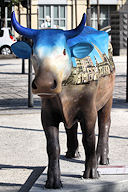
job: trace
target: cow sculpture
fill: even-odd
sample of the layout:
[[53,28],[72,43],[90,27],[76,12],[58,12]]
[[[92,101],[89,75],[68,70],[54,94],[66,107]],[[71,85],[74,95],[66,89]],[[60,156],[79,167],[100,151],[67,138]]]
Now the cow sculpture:
[[[85,25],[86,15],[84,14],[81,22],[78,27],[72,30],[50,29],[46,29],[36,30],[23,27],[17,22],[14,12],[12,14],[12,25],[17,32],[27,38],[32,39],[33,43],[33,47],[32,47],[24,42],[18,42],[12,45],[13,52],[20,58],[31,58],[35,72],[35,77],[32,84],[33,93],[41,97],[42,103],[42,124],[46,135],[47,141],[48,165],[48,171],[46,184],[46,188],[59,188],[62,186],[60,178],[60,174],[59,157],[60,153],[59,138],[59,123],[63,121],[66,128],[67,138],[67,144],[68,150],[66,156],[69,157],[74,157],[77,153],[78,146],[77,135],[77,122],[80,122],[83,136],[82,140],[86,155],[85,168],[83,178],[91,178],[93,179],[98,178],[97,165],[100,164],[108,164],[108,137],[110,125],[110,113],[112,105],[112,95],[114,83],[115,72],[111,52],[108,52],[108,34],[103,31],[99,31]],[[98,117],[99,134],[97,148],[95,151],[95,126],[97,115]],[[83,62],[83,68],[81,67],[79,62]],[[105,71],[109,71],[107,75]]]

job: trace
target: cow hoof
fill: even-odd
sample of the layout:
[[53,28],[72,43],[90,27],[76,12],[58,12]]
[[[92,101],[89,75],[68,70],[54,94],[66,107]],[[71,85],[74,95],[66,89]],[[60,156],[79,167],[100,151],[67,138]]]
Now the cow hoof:
[[59,182],[55,182],[54,185],[54,189],[58,189],[62,188],[62,184],[60,180]]
[[80,154],[79,151],[74,152],[68,151],[67,150],[65,157],[70,159],[73,158],[80,158]]
[[49,181],[46,181],[45,188],[52,189],[58,189],[62,188],[62,184],[61,181],[56,181],[53,183]]
[[98,158],[98,164],[101,165],[106,165],[110,164],[109,159],[110,158],[102,158],[102,156]]
[[98,169],[93,168],[92,169],[88,169],[84,171],[83,178],[87,179],[91,178],[89,179],[98,179],[100,176],[98,171],[96,170]]
[[106,160],[101,160],[100,163],[100,165],[108,165],[109,163],[109,158],[104,159]]

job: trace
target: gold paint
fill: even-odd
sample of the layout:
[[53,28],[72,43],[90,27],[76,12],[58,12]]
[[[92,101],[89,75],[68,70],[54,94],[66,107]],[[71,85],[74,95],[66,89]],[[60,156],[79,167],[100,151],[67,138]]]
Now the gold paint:
[[104,61],[104,57],[102,53],[96,45],[91,42],[98,53],[100,57],[102,60],[103,61]]
[[109,50],[109,57],[108,57],[104,54],[103,53],[104,61],[100,63],[97,63],[96,61],[96,66],[94,66],[92,61],[90,57],[88,56],[83,59],[76,59],[77,66],[74,68],[72,68],[72,70],[71,74],[67,80],[63,82],[63,84],[64,86],[69,85],[83,85],[89,83],[89,82],[98,80],[102,77],[109,75],[115,70],[115,66],[113,61],[112,54],[111,50]]

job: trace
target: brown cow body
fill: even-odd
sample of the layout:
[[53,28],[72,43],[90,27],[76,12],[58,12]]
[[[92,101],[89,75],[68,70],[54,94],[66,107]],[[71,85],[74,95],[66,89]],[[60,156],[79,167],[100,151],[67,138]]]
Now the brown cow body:
[[[100,164],[108,164],[108,137],[110,125],[110,113],[112,105],[112,95],[115,75],[114,72],[109,75],[101,78],[97,81],[93,81],[87,84],[83,85],[78,85],[64,86],[61,93],[56,96],[47,98],[43,97],[42,100],[42,122],[45,132],[47,140],[47,150],[49,159],[48,172],[48,178],[46,184],[46,188],[59,188],[61,185],[60,177],[59,158],[60,149],[59,144],[59,123],[63,121],[65,125],[70,130],[67,130],[67,144],[68,150],[67,154],[73,154],[77,151],[78,143],[76,134],[77,134],[77,123],[79,120],[82,130],[83,136],[82,140],[85,151],[86,158],[85,167],[84,178],[98,178],[97,167],[97,159]],[[99,132],[97,149],[95,152],[95,123],[98,114],[98,120]]]

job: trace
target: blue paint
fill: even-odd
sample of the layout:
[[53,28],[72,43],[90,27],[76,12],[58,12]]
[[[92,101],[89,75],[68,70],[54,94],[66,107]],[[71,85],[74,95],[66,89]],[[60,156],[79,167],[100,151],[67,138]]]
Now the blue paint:
[[68,30],[64,31],[64,35],[66,36],[66,39],[70,39],[78,35],[83,31],[86,21],[86,15],[84,12],[80,25],[79,23],[78,27],[76,27],[76,28],[72,30]]
[[17,32],[18,33],[28,38],[29,38],[33,39],[34,35],[35,37],[36,35],[37,30],[33,29],[26,28],[20,25],[17,21],[15,16],[15,12],[13,11],[11,15],[11,19],[12,25]]
[[30,58],[32,54],[32,49],[30,45],[22,41],[19,41],[11,45],[11,49],[17,57],[21,58],[26,59]]
[[[106,54],[108,57],[108,42],[109,40],[108,35],[107,33],[103,31],[99,31],[88,26],[85,26],[84,29],[78,36],[68,40],[67,43],[69,47],[71,47],[75,45],[81,43],[85,43],[83,42],[87,43],[87,42],[92,45],[94,44],[101,52],[102,54]],[[99,62],[102,62],[102,60],[99,54],[95,48],[90,53],[88,56],[90,56],[95,66],[96,64],[95,59],[96,57],[97,61]],[[95,56],[95,58],[93,57]]]
[[53,49],[59,48],[61,53],[63,53],[63,49],[67,47],[66,39],[64,35],[63,30],[51,29],[47,30],[46,29],[42,30],[38,31],[38,32],[34,40],[34,43],[33,50],[36,55],[41,48],[42,48],[42,57],[45,56],[50,56],[51,52],[55,50]]
[[94,48],[95,47],[91,44],[87,42],[83,42],[85,43],[78,43],[75,45],[71,47],[70,48],[72,58],[73,57],[82,59],[83,58],[84,58],[90,54]]
[[[58,56],[62,54],[64,49],[66,49],[66,53],[68,54],[70,61],[72,58],[73,65],[75,68],[76,64],[74,57],[77,58],[81,58],[81,59],[87,56],[90,56],[95,66],[96,64],[96,59],[98,63],[99,62],[102,62],[101,54],[106,54],[108,57],[108,42],[109,38],[107,33],[102,31],[99,31],[88,26],[85,26],[86,16],[84,13],[82,20],[80,24],[76,29],[63,31],[64,30],[58,29],[49,29],[35,30],[22,27],[16,20],[14,12],[12,14],[12,23],[16,31],[22,35],[29,38],[33,39],[34,44],[33,47],[33,53],[40,56],[42,60],[45,57],[50,57],[51,53],[55,50],[57,51]],[[23,48],[17,46],[17,49],[20,49],[15,51],[19,57],[27,57],[27,58],[31,56],[31,52],[29,48],[28,48],[23,45]],[[24,52],[28,49],[28,51]]]

